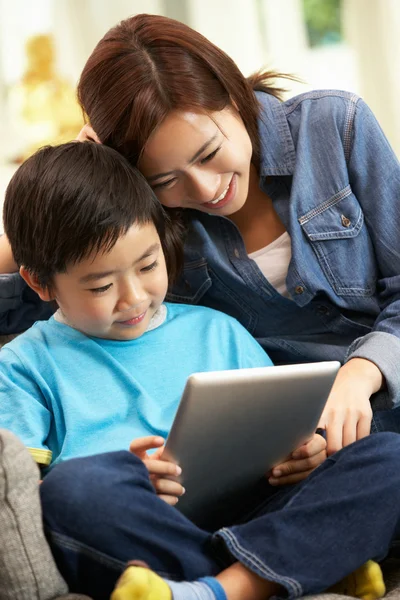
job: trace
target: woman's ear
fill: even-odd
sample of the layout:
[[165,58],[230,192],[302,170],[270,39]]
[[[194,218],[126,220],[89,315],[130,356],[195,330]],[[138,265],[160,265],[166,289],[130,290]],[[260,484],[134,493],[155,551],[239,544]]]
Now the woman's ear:
[[31,288],[35,291],[42,300],[48,302],[54,300],[55,297],[48,286],[44,287],[40,285],[37,276],[31,273],[23,266],[21,266],[19,272],[21,276],[28,285]]

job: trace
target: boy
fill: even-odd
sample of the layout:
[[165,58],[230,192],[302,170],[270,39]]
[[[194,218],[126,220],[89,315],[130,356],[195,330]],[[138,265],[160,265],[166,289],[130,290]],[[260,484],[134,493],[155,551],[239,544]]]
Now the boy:
[[[144,461],[157,493],[171,505],[185,491],[167,476],[178,473],[175,466],[147,455],[147,450],[161,445],[169,431],[186,378],[191,372],[270,365],[269,358],[247,332],[231,318],[205,308],[163,304],[168,284],[166,260],[171,273],[178,260],[179,240],[143,178],[114,151],[101,145],[72,143],[39,151],[18,170],[7,190],[4,212],[5,229],[23,278],[43,300],[57,302],[58,312],[47,322],[40,322],[3,349],[0,364],[0,424],[18,435],[40,463],[54,467],[41,486],[45,520],[51,533],[53,550],[67,582],[78,588],[95,585],[94,598],[108,598],[122,560],[146,556],[151,538],[154,549],[170,543],[179,531],[186,543],[195,541],[193,571],[214,576],[194,584],[165,582],[150,576],[148,593],[167,598],[234,598],[233,586],[241,585],[242,600],[273,595],[283,586],[291,593],[302,588],[287,577],[271,576],[271,572],[255,568],[228,542],[233,533],[215,532],[227,545],[217,560],[205,551],[211,534],[194,529],[193,525],[155,497],[142,466]],[[145,509],[145,514],[128,520],[135,530],[114,545],[123,554],[111,559],[111,574],[102,558],[102,577],[91,579],[89,566],[85,569],[68,556],[81,542],[64,545],[72,513],[77,510],[71,527],[82,536],[84,546],[105,555],[97,540],[86,543],[87,536],[97,533],[114,547],[111,534],[122,530],[114,523],[107,537],[107,518],[115,514],[119,517],[131,507]],[[287,470],[295,469],[295,478],[303,479],[324,456],[324,442],[317,436],[299,454],[317,461],[291,460],[286,463]],[[100,526],[85,526],[96,513],[80,494],[91,493],[104,481],[116,503],[108,498],[101,511]],[[336,484],[335,468],[322,473],[321,498],[328,483],[338,492],[337,515],[340,521],[344,501]],[[250,546],[265,545],[268,535],[261,525],[269,510],[263,506],[256,532],[251,534]],[[162,521],[173,525],[173,532],[166,533],[152,522],[155,514],[163,515]],[[330,574],[331,584],[345,575],[349,566],[340,561],[338,570]],[[353,475],[354,450],[346,449],[342,455],[348,461],[349,481]],[[144,547],[131,546],[140,527],[145,526]],[[359,513],[374,503],[364,496],[356,505]],[[95,475],[98,465],[107,465],[109,477]],[[357,557],[350,570],[357,568],[369,557]],[[131,448],[143,461],[126,452],[113,452],[128,448],[132,438]],[[367,440],[357,447],[360,454],[372,444]],[[326,535],[332,512],[328,520],[321,510]],[[107,496],[104,490],[96,496],[96,504]],[[390,449],[382,443],[382,461]],[[364,473],[370,461],[361,455]],[[117,508],[124,497],[128,503],[122,511]],[[348,534],[350,524],[345,522],[342,535]],[[85,524],[75,529],[83,513]],[[71,481],[69,473],[80,464]],[[332,498],[327,486],[326,503]],[[365,543],[360,540],[360,548],[365,554]],[[367,551],[375,555],[375,545]],[[276,470],[286,472],[284,464]],[[119,480],[112,483],[115,472]],[[65,460],[77,456],[86,458]]]
[[72,143],[61,147],[43,149],[21,167],[8,186],[4,209],[4,224],[23,278],[43,300],[57,303],[58,311],[49,321],[43,321],[3,348],[0,366],[0,423],[23,439],[38,462],[51,466],[72,457],[128,448],[131,440],[151,435],[165,437],[170,429],[186,379],[192,372],[271,365],[271,361],[262,349],[238,323],[226,315],[205,308],[163,304],[168,285],[166,261],[173,266],[177,260],[164,212],[142,177],[111,149],[88,143]]

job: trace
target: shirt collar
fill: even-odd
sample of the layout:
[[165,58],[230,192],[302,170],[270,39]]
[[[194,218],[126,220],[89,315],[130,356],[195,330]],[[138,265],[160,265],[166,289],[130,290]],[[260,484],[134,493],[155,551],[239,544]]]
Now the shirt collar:
[[260,176],[285,175],[292,175],[294,170],[295,160],[295,149],[287,119],[283,103],[272,95],[262,92],[256,92],[256,96],[261,106],[261,111],[259,117],[258,123],[260,143]]
[[[167,307],[165,304],[161,304],[157,311],[153,315],[149,323],[145,333],[146,333],[155,329],[162,325],[165,321],[167,317]],[[54,314],[54,319],[58,322],[73,328],[68,322],[64,315],[59,308]]]

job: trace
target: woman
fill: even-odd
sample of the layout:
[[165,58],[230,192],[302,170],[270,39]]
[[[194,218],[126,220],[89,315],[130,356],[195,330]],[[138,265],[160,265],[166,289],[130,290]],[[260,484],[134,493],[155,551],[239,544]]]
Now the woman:
[[187,227],[183,275],[171,291],[169,300],[207,305],[225,311],[241,321],[277,363],[340,359],[342,366],[320,423],[327,430],[328,454],[370,433],[373,399],[375,408],[392,408],[400,399],[400,379],[396,366],[400,358],[400,256],[396,242],[400,221],[394,205],[400,193],[400,165],[368,107],[351,93],[328,91],[310,92],[281,104],[271,83],[274,74],[259,74],[246,80],[231,59],[202,36],[181,23],[160,16],[138,15],[119,24],[101,39],[84,68],[78,88],[79,99],[98,140],[117,149],[143,172],[163,205],[170,209],[178,224],[184,218]]
[[[220,309],[239,319],[277,363],[338,359],[343,363],[319,425],[326,428],[329,454],[370,433],[372,408],[379,410],[395,407],[400,398],[400,371],[396,368],[400,358],[400,254],[397,247],[400,216],[394,205],[400,191],[400,165],[367,105],[353,94],[334,91],[311,92],[282,103],[271,83],[275,74],[261,73],[246,80],[232,60],[200,34],[176,21],[156,15],[138,15],[120,23],[103,37],[89,58],[79,81],[78,96],[92,127],[80,133],[117,149],[142,171],[176,223],[177,237],[185,230],[184,273],[167,298],[171,301],[197,303]],[[379,428],[393,428],[381,419]],[[394,420],[392,410],[385,417]]]

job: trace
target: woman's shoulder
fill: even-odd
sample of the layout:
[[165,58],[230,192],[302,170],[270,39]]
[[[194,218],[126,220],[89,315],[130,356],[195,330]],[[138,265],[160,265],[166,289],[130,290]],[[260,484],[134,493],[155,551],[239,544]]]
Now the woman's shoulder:
[[311,107],[315,110],[332,110],[333,107],[338,107],[338,109],[351,105],[355,106],[362,99],[358,95],[350,91],[335,89],[319,89],[307,91],[291,97],[286,100],[282,101],[264,92],[256,92],[256,96],[264,112],[280,110],[288,115],[297,109],[309,108]]

